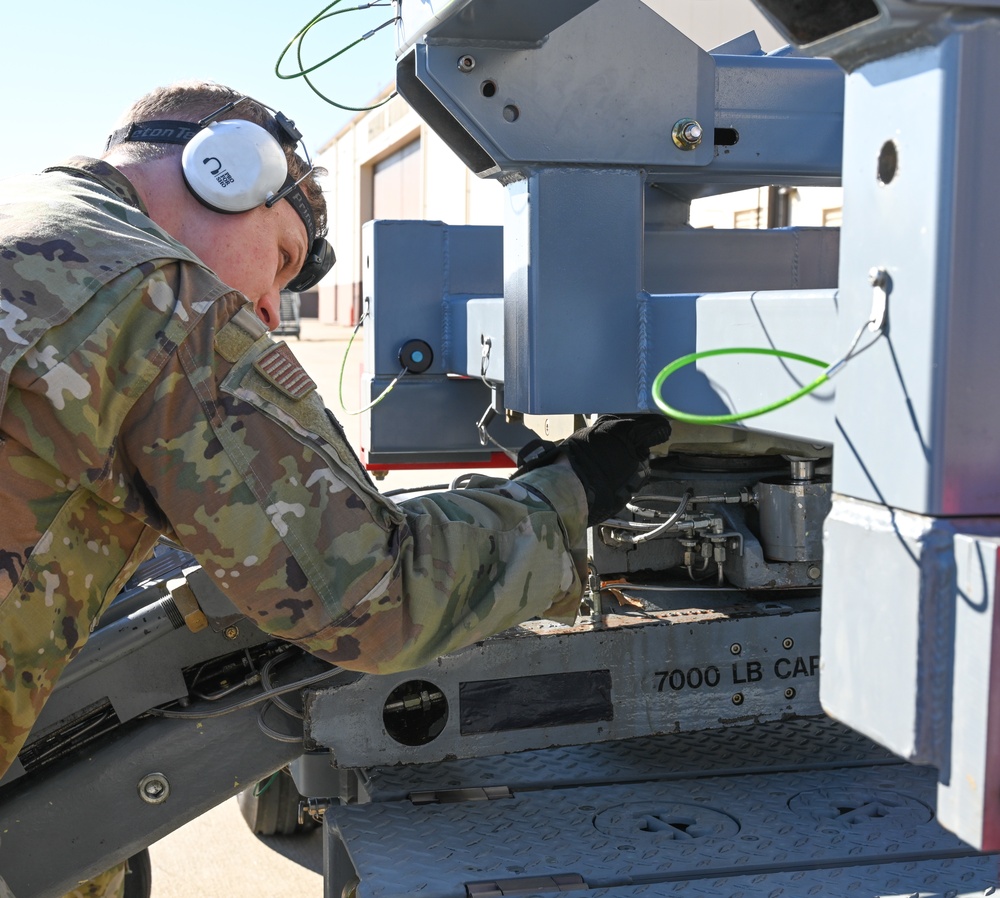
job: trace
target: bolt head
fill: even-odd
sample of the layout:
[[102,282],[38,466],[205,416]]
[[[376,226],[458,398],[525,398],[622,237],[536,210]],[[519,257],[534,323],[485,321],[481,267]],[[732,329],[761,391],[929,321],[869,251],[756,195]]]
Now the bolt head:
[[148,804],[159,804],[166,801],[170,793],[169,782],[162,773],[152,773],[143,777],[138,784],[138,791],[141,799]]
[[695,149],[702,141],[704,134],[704,130],[700,123],[692,119],[681,119],[674,124],[671,134],[673,142],[679,149],[687,151]]
[[888,274],[884,269],[876,267],[872,267],[869,271],[868,275],[870,284],[877,287],[884,287],[888,281]]

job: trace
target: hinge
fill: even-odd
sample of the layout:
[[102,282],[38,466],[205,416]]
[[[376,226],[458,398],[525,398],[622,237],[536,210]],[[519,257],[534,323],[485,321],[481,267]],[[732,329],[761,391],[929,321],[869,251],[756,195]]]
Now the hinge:
[[419,805],[436,803],[441,804],[513,798],[513,794],[507,786],[495,786],[497,787],[468,788],[434,791],[413,792],[408,796],[412,804]]
[[465,884],[467,898],[500,898],[504,896],[533,895],[546,892],[563,892],[589,889],[588,885],[579,874],[558,874],[550,876],[525,877]]

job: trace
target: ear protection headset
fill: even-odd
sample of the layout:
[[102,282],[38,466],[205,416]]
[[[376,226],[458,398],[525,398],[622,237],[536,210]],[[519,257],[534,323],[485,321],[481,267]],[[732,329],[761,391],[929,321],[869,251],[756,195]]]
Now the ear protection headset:
[[282,199],[288,199],[306,227],[309,248],[305,264],[286,289],[299,291],[311,288],[329,271],[335,261],[334,250],[322,234],[317,234],[312,208],[299,185],[314,169],[300,132],[284,114],[258,104],[273,113],[275,129],[288,142],[301,145],[308,167],[306,173],[296,181],[289,175],[286,155],[282,142],[264,127],[243,119],[216,120],[249,97],[242,97],[224,105],[196,123],[168,120],[136,122],[116,131],[108,138],[106,150],[122,142],[170,143],[182,145],[181,166],[184,182],[192,194],[209,209],[224,214],[245,212],[262,205],[270,207]]

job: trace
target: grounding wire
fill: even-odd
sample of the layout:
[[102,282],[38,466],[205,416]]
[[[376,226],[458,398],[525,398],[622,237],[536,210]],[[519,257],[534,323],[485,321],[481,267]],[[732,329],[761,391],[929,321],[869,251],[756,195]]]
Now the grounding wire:
[[[867,321],[857,331],[846,353],[832,364],[798,353],[767,347],[732,347],[699,351],[676,359],[661,370],[654,381],[652,388],[652,397],[655,404],[663,413],[676,420],[694,424],[728,424],[759,416],[786,406],[812,392],[831,378],[848,362],[874,345],[885,331],[879,328],[874,339],[858,350],[857,346],[864,331],[870,326]],[[825,369],[821,375],[787,396],[763,406],[744,412],[715,415],[702,415],[681,411],[668,404],[661,396],[662,387],[667,378],[681,368],[705,358],[729,355],[761,355],[798,361]]]
[[403,376],[407,373],[407,367],[403,367],[400,372],[390,383],[372,402],[357,410],[349,410],[344,402],[343,391],[347,359],[357,333],[367,317],[367,311],[355,327],[348,341],[347,347],[345,348],[341,364],[338,383],[338,397],[342,410],[350,416],[361,414],[371,409],[381,402],[392,390]]
[[[275,65],[275,75],[281,80],[290,80],[301,77],[315,94],[330,105],[346,111],[362,112],[377,109],[397,95],[395,89],[385,98],[377,103],[364,106],[350,106],[333,100],[320,91],[308,76],[390,25],[398,21],[398,17],[394,16],[359,37],[325,59],[309,67],[304,66],[302,55],[302,41],[309,32],[320,23],[338,15],[380,7],[388,7],[393,4],[386,2],[372,2],[330,12],[342,0],[334,0],[316,15],[294,35],[282,51]],[[294,44],[296,48],[296,54],[299,70],[290,74],[280,72],[281,63]]]

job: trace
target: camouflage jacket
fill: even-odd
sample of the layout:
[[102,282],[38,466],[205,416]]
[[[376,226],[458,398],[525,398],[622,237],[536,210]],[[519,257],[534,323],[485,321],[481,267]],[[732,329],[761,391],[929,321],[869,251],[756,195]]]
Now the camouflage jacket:
[[192,552],[230,600],[264,630],[344,667],[371,672],[406,670],[536,615],[571,620],[582,592],[582,545],[587,509],[581,485],[568,467],[549,466],[511,480],[394,503],[377,492],[288,346],[271,340],[248,303],[150,220],[129,181],[104,162],[76,160],[66,167],[0,184],[0,581],[0,773],[15,756],[64,667],[81,648],[104,608],[162,533]]

